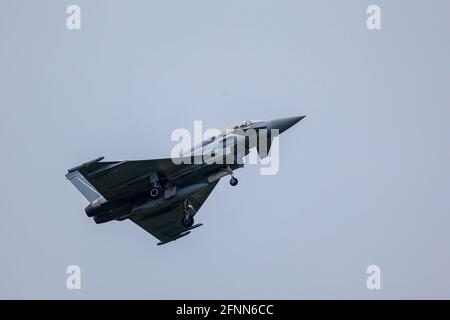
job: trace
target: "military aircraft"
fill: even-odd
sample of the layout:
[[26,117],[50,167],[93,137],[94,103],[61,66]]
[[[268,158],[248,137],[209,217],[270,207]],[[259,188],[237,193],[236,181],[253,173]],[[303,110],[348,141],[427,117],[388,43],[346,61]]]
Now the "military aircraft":
[[234,187],[239,183],[233,171],[243,166],[243,158],[256,146],[260,158],[268,155],[272,141],[276,135],[283,132],[305,117],[299,116],[266,121],[242,121],[221,131],[219,135],[203,141],[178,157],[146,160],[120,161],[106,162],[100,157],[68,170],[66,177],[82,194],[90,203],[85,209],[86,214],[98,224],[115,220],[120,221],[129,219],[160,240],[159,245],[167,243],[188,235],[192,229],[202,226],[194,223],[194,217],[222,177],[231,176],[230,183]]

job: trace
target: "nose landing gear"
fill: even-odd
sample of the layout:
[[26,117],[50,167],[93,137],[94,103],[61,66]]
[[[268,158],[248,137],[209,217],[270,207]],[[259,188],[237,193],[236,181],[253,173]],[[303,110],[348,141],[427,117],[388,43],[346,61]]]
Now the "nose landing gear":
[[235,177],[233,172],[231,168],[228,165],[227,169],[231,177],[230,181],[230,185],[232,186],[236,186],[238,183],[238,179],[236,178]]

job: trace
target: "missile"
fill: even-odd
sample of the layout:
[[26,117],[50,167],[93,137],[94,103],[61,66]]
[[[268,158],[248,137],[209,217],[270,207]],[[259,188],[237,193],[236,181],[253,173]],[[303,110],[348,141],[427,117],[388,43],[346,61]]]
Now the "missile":
[[139,214],[143,212],[147,213],[157,209],[158,210],[165,207],[169,206],[178,201],[180,201],[186,197],[202,190],[206,188],[209,185],[206,183],[196,183],[183,188],[177,189],[175,195],[167,199],[163,197],[155,200],[151,199],[142,204],[135,206],[132,211],[133,214]]

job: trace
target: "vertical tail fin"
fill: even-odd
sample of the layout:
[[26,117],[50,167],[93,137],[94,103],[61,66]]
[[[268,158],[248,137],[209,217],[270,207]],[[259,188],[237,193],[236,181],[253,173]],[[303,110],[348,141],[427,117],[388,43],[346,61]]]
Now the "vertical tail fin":
[[98,199],[103,196],[80,174],[80,172],[75,170],[70,172],[66,174],[66,178],[74,185],[87,200],[92,203],[94,201]]

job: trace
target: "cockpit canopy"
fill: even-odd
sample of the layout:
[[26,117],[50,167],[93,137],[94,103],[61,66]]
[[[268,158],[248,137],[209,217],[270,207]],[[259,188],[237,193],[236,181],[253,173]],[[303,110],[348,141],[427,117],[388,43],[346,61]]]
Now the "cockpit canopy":
[[227,127],[222,130],[219,136],[222,136],[226,134],[227,133],[233,132],[235,130],[240,129],[244,129],[253,125],[257,123],[263,122],[263,120],[243,120],[238,122],[233,125]]

